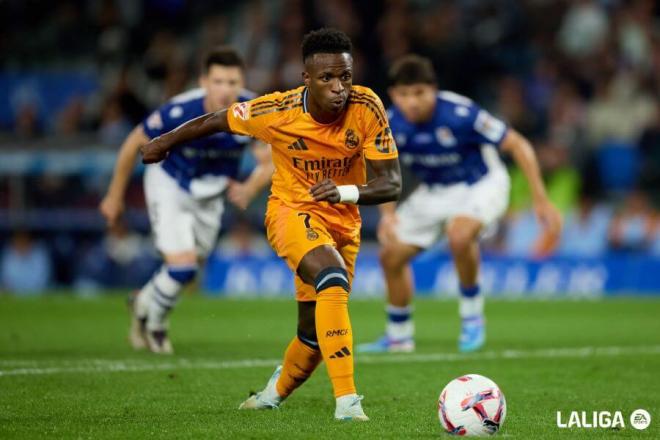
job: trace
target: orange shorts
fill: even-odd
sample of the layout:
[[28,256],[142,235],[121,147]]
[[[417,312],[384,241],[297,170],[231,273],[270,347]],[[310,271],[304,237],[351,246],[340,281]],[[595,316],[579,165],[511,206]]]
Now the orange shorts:
[[[296,301],[316,301],[316,292],[314,286],[305,283],[297,274],[298,266],[305,255],[317,246],[328,245],[333,246],[343,257],[348,274],[350,283],[353,278],[355,265],[360,243],[360,223],[351,218],[344,222],[339,219],[333,219],[332,216],[324,215],[320,207],[308,205],[300,208],[288,206],[279,200],[271,198],[268,203],[265,221],[268,240],[279,257],[283,258],[295,275]],[[348,228],[347,225],[355,225]]]

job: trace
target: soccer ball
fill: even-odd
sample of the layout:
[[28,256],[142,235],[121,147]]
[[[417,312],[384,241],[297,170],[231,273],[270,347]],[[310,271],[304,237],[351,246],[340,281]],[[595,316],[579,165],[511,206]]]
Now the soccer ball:
[[438,402],[438,416],[441,424],[446,431],[454,435],[477,436],[485,436],[497,433],[504,421],[506,413],[506,403],[504,395],[496,384],[486,377],[476,374],[468,374],[452,380],[441,392]]

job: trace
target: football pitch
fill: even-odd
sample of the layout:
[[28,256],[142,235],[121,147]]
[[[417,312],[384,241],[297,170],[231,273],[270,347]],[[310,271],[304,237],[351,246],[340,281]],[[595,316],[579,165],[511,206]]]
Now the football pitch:
[[[356,376],[359,393],[364,395],[363,407],[372,420],[364,424],[333,421],[334,401],[323,365],[278,411],[246,412],[236,410],[251,390],[261,390],[295,331],[296,306],[293,300],[220,300],[193,296],[182,298],[172,320],[171,337],[177,354],[169,358],[133,352],[126,343],[128,319],[122,295],[86,300],[57,295],[35,299],[0,298],[0,438],[290,438],[320,439],[361,438],[448,438],[439,425],[436,411],[438,394],[449,380],[469,372],[485,375],[497,382],[507,398],[508,414],[498,437],[525,439],[562,438],[660,438],[660,299],[613,299],[593,301],[495,301],[487,303],[488,341],[485,351],[465,356],[455,351],[458,323],[456,302],[425,300],[416,301],[417,353],[407,355],[356,355]],[[351,301],[350,308],[356,344],[379,336],[383,328],[383,303],[379,301]],[[570,411],[622,411],[626,426],[622,429],[558,429],[556,411],[561,411],[565,422]],[[628,419],[632,410],[646,408],[654,420],[644,432],[633,429]]]

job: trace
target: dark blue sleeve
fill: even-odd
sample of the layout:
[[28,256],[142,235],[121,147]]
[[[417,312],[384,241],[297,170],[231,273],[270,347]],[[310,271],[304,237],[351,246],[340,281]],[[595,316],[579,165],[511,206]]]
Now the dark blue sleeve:
[[499,119],[491,115],[488,111],[473,103],[468,108],[468,113],[465,119],[465,131],[470,141],[476,144],[491,144],[499,147],[508,130],[507,125]]
[[171,105],[166,104],[151,113],[142,123],[145,134],[151,139],[156,137],[171,130],[174,127],[170,127],[170,119],[168,116],[168,112]]
[[406,127],[406,123],[400,113],[393,105],[387,110],[387,114],[391,130],[397,146],[399,148],[403,148],[406,146],[408,139]]

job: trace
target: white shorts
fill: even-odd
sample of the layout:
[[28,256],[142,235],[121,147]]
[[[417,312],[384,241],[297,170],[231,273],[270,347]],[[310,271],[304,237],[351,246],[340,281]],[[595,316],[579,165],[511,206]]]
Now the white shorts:
[[221,219],[224,209],[224,198],[217,195],[210,197],[196,199],[189,193],[179,186],[175,179],[165,172],[158,164],[146,166],[144,177],[144,187],[147,206],[156,247],[163,254],[181,253],[195,250],[200,257],[207,257],[215,246],[221,224]]
[[479,220],[484,226],[483,231],[493,230],[498,221],[505,212],[508,206],[510,187],[510,180],[506,170],[502,169],[492,170],[477,182],[471,185],[464,183],[449,185],[433,185],[421,184],[397,209],[398,222],[397,227],[397,236],[401,242],[425,249],[431,246],[443,237],[445,225],[455,217],[464,216]]

